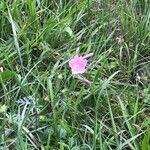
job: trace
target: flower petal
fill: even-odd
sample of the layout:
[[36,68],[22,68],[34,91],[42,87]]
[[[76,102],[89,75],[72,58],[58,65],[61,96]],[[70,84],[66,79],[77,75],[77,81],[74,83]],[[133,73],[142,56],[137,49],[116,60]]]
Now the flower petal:
[[79,57],[77,54],[74,58],[69,61],[69,65],[71,68],[72,74],[77,74],[84,73],[86,70],[87,60],[82,57]]

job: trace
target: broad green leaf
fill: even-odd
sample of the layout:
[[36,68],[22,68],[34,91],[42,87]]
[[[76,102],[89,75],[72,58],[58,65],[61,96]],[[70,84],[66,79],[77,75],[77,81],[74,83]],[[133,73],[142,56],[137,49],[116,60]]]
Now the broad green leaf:
[[150,148],[150,129],[145,133],[142,143],[142,150],[149,150]]
[[9,71],[11,70],[7,70],[3,72],[0,72],[0,84],[3,80],[3,82],[11,79],[15,78],[15,72]]
[[66,32],[68,33],[70,37],[73,37],[73,31],[72,30],[68,25],[65,29]]

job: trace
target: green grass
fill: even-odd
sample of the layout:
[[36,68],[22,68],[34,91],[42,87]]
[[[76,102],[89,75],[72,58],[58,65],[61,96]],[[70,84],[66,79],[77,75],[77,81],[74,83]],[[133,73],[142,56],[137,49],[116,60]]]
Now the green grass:
[[[121,0],[117,2],[112,0],[29,0],[24,1],[18,0],[1,0],[0,3],[0,99],[0,149],[5,150],[37,150],[104,150],[150,150],[150,2],[147,0]],[[94,56],[89,59],[88,68],[87,72],[83,75],[92,82],[91,85],[86,85],[73,76],[68,65],[68,60],[78,52],[83,55],[94,51]]]

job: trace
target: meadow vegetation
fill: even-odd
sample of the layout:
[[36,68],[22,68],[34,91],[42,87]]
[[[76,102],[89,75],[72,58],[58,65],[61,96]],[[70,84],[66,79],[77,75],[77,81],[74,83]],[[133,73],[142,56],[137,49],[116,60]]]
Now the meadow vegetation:
[[[47,0],[0,0],[0,150],[103,150],[150,150],[150,1],[146,0]],[[88,68],[84,75],[87,79],[91,81],[90,85],[85,84],[79,80],[72,74],[68,65],[68,61],[79,52],[82,56],[92,52],[95,54],[89,59]]]

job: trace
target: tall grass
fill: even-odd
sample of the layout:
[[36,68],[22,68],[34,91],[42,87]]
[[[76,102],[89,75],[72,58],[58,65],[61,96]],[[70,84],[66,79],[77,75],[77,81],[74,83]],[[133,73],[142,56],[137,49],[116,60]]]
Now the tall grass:
[[[20,150],[33,149],[52,150],[56,149],[65,150],[99,150],[120,150],[124,149],[139,150],[150,150],[150,120],[149,116],[150,98],[150,69],[150,35],[150,6],[148,0],[123,1],[101,0],[54,0],[50,1],[46,0],[28,0],[24,1],[18,0],[1,0],[0,5],[0,106],[0,149],[15,149]],[[89,61],[88,68],[84,76],[92,82],[90,85],[86,85],[73,76],[68,65],[68,60],[78,52],[83,55],[93,51],[94,55]]]

